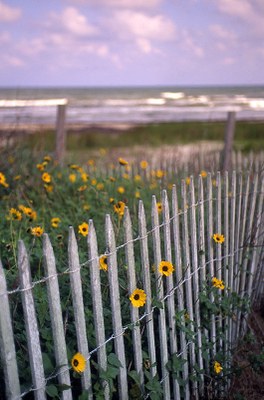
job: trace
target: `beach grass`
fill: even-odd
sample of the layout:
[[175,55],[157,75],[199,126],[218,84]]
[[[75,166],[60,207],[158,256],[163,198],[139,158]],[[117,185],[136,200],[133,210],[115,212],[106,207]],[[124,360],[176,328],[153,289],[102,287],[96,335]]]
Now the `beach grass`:
[[[188,122],[180,122],[138,125],[131,126],[125,129],[118,129],[110,125],[75,128],[68,127],[66,147],[68,156],[78,157],[78,154],[95,150],[102,148],[112,149],[121,148],[130,148],[134,146],[148,146],[157,148],[165,144],[170,145],[176,145],[192,143],[196,143],[202,141],[211,141],[224,142],[226,121],[190,121]],[[264,121],[237,121],[236,124],[234,140],[234,149],[243,151],[243,152],[264,150]],[[42,130],[36,134],[24,135],[23,140],[25,147],[51,153],[55,147],[55,129]]]

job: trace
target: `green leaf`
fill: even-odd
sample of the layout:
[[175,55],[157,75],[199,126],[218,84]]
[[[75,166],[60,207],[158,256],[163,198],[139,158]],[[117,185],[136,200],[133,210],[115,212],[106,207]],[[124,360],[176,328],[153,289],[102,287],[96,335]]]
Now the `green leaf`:
[[44,369],[46,373],[47,374],[51,373],[52,371],[53,373],[54,367],[50,358],[48,354],[46,353],[42,353],[42,354]]
[[110,353],[108,356],[108,363],[112,365],[113,366],[120,368],[122,367],[122,365],[115,353]]
[[53,398],[57,398],[59,397],[59,393],[57,387],[55,385],[51,384],[51,385],[46,386],[46,392],[49,396]]
[[58,388],[60,392],[70,389],[71,389],[72,386],[65,384],[58,384],[57,387]]
[[140,377],[137,371],[133,370],[128,372],[128,376],[132,378],[137,385],[140,386],[141,382],[140,381]]

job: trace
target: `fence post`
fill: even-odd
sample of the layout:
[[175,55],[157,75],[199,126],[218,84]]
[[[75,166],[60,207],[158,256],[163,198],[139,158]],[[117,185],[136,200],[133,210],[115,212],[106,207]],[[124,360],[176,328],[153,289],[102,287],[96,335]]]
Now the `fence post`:
[[222,153],[221,162],[221,170],[224,171],[228,171],[230,168],[230,164],[232,151],[234,134],[235,130],[235,125],[236,113],[232,111],[233,112],[228,112],[226,126],[225,131],[225,135],[224,148]]
[[1,364],[2,364],[5,382],[6,399],[11,400],[15,398],[20,398],[20,388],[16,355],[12,323],[6,282],[5,275],[1,260],[0,261],[0,299],[1,303],[0,324],[0,342]]
[[66,132],[65,124],[66,116],[66,104],[60,104],[57,106],[57,110],[56,131],[56,158],[61,164],[63,161],[64,154],[65,152]]

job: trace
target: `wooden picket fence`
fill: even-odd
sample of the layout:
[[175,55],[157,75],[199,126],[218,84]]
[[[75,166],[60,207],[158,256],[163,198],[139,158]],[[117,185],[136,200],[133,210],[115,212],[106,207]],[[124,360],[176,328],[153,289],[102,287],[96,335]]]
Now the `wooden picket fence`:
[[[248,310],[233,309],[233,316],[211,314],[209,327],[202,326],[203,310],[199,295],[206,282],[210,284],[212,276],[224,281],[225,288],[218,296],[229,298],[232,292],[238,293],[240,299],[248,299],[251,305],[259,302],[264,293],[264,210],[263,206],[264,182],[262,173],[218,174],[214,183],[209,173],[205,180],[200,175],[196,182],[192,177],[189,186],[183,180],[179,186],[173,185],[170,201],[166,191],[162,191],[162,215],[158,212],[156,199],[153,195],[150,228],[142,200],[138,206],[138,220],[132,224],[129,209],[125,209],[123,220],[124,238],[123,244],[117,245],[114,226],[108,214],[105,220],[105,245],[108,269],[107,275],[110,298],[107,304],[102,293],[102,272],[99,268],[98,238],[92,219],[89,223],[87,262],[80,264],[77,242],[73,228],[69,227],[68,250],[68,268],[58,274],[53,248],[48,235],[43,234],[43,257],[45,274],[41,280],[31,281],[30,255],[21,239],[18,246],[19,288],[9,290],[5,278],[6,272],[0,262],[0,336],[1,360],[5,383],[6,399],[34,398],[40,400],[47,398],[46,388],[50,383],[70,385],[60,394],[63,400],[74,398],[71,387],[72,373],[67,352],[67,337],[61,308],[60,285],[61,276],[69,275],[76,336],[76,348],[87,359],[87,365],[81,379],[82,389],[87,391],[87,399],[94,399],[93,377],[91,360],[95,359],[101,370],[108,370],[108,345],[113,343],[114,352],[120,363],[116,386],[115,399],[130,399],[131,370],[136,371],[138,378],[139,399],[151,398],[151,390],[146,384],[148,375],[159,383],[162,389],[162,399],[200,399],[206,392],[206,375],[212,375],[212,364],[220,351],[229,356],[233,347],[246,331]],[[21,389],[20,372],[17,365],[10,302],[11,296],[21,296],[22,300],[27,342],[33,386]],[[42,359],[41,340],[35,306],[34,291],[40,285],[45,285],[47,290],[56,368],[53,374],[46,376]],[[87,321],[85,315],[83,282],[81,273],[84,268],[88,269],[90,286],[89,294],[92,300],[91,320]],[[129,295],[138,287],[144,290],[148,298],[144,307],[135,309],[129,300]],[[161,276],[158,267],[161,260],[171,261],[175,268],[173,274],[167,277]],[[127,271],[127,288],[120,285],[121,260],[123,256]],[[112,320],[112,334],[106,336],[105,317],[105,307],[110,311]],[[96,345],[91,347],[87,330],[87,323],[94,325]],[[105,399],[111,399],[109,382],[102,381],[102,392]],[[223,244],[216,244],[212,239],[213,233],[222,233],[226,239]],[[174,358],[181,367],[175,372],[167,367]],[[214,297],[211,291],[209,300],[214,303]],[[227,356],[226,367],[231,366]]]

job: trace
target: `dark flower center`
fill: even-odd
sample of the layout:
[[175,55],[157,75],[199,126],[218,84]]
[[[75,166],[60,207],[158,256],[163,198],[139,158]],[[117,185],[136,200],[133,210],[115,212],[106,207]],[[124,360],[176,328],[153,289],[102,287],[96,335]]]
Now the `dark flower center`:
[[163,266],[163,271],[166,272],[168,271],[168,267],[167,266]]
[[73,364],[76,368],[79,364],[79,362],[76,358],[73,362]]
[[135,300],[139,300],[140,298],[139,294],[135,294],[134,299]]

